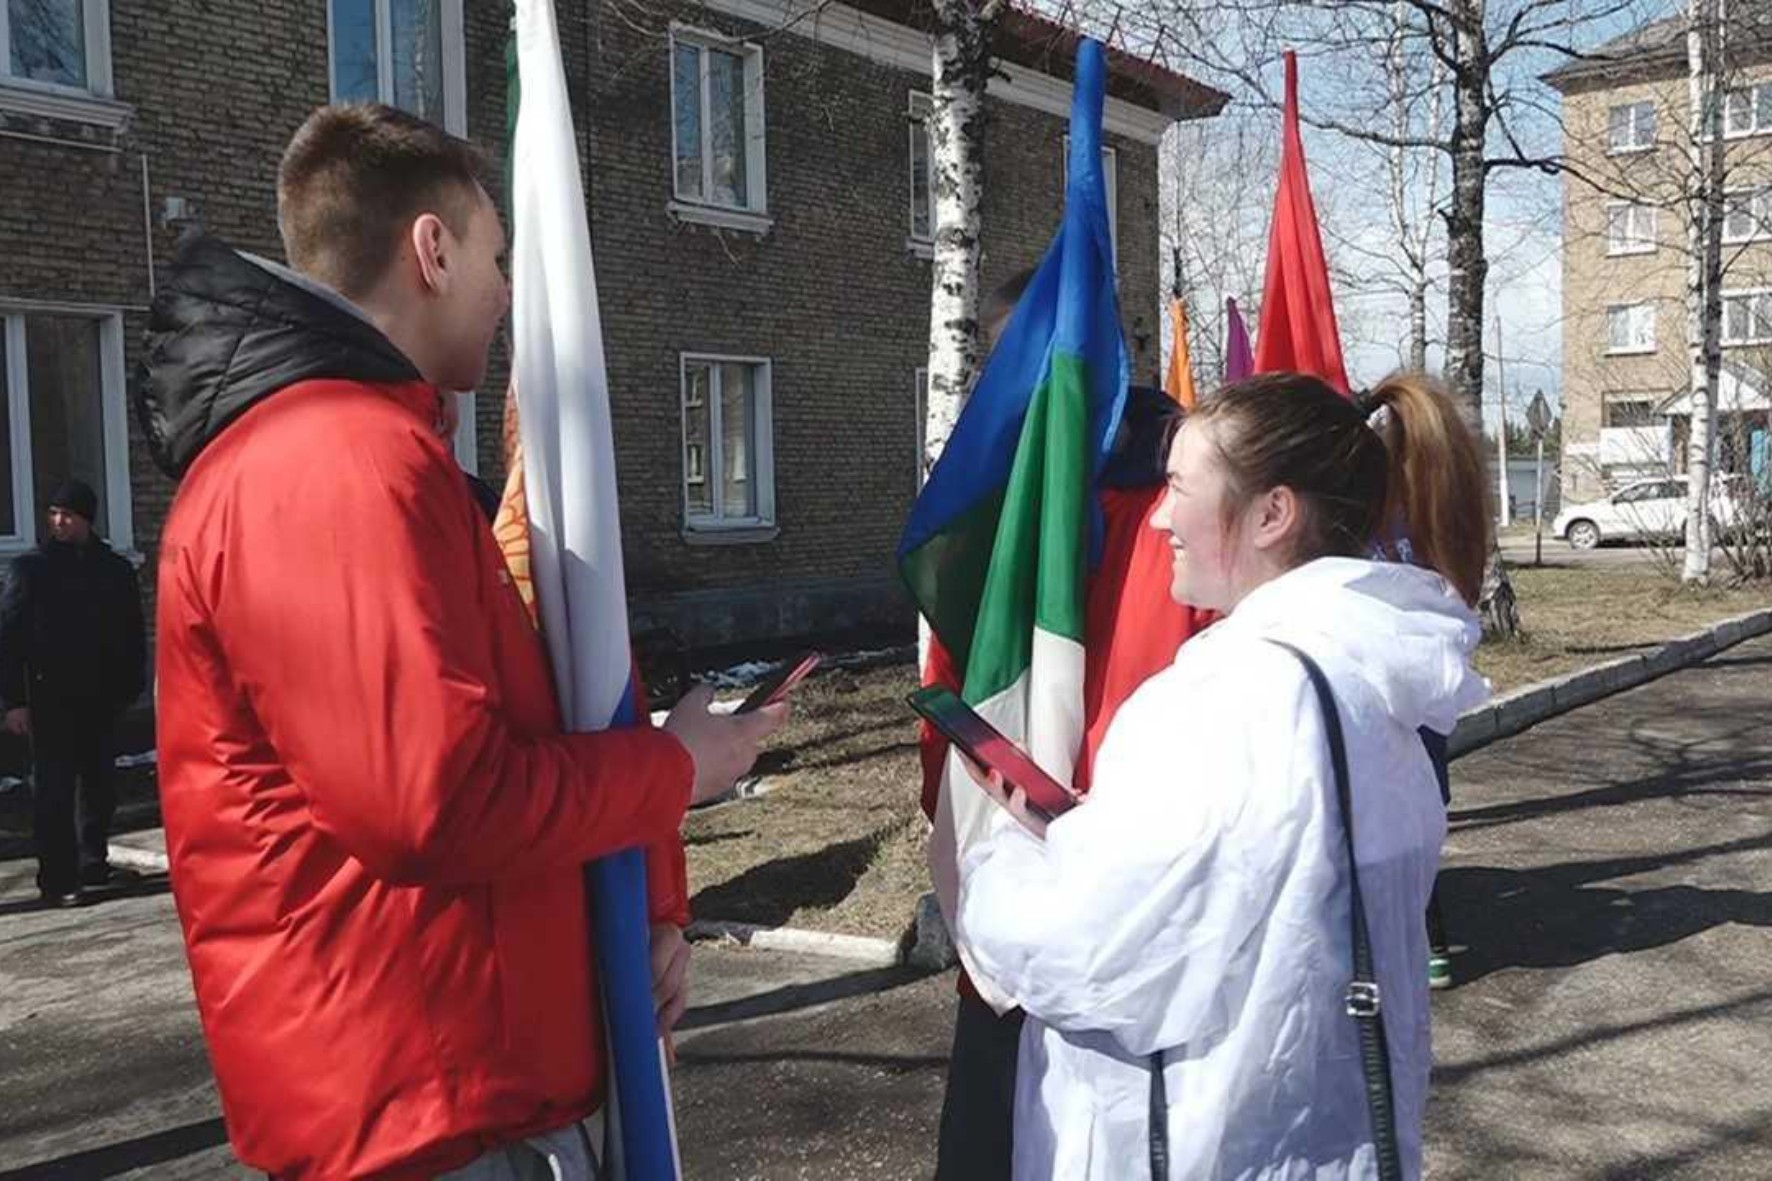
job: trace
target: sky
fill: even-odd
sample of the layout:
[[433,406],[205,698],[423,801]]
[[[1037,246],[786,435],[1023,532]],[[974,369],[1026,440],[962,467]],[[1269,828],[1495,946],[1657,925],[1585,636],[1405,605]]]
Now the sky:
[[[1279,110],[1268,104],[1282,93],[1282,75],[1277,52],[1285,35],[1267,29],[1223,31],[1217,59],[1257,63],[1266,98],[1246,81],[1198,60],[1171,64],[1232,94],[1232,102],[1218,119],[1180,126],[1165,145],[1164,217],[1171,232],[1179,220],[1190,306],[1197,325],[1195,355],[1204,379],[1217,356],[1223,294],[1258,295],[1278,159]],[[1389,121],[1371,89],[1382,76],[1374,61],[1311,49],[1307,25],[1293,25],[1298,40],[1305,149],[1334,283],[1350,380],[1365,385],[1407,362],[1407,298],[1397,284],[1398,233],[1390,213],[1388,165],[1382,150],[1308,123],[1312,116],[1368,126]],[[1564,178],[1532,170],[1504,169],[1491,174],[1485,232],[1490,274],[1485,340],[1489,416],[1505,379],[1510,414],[1520,414],[1539,388],[1555,403],[1561,381],[1561,225]],[[1519,101],[1511,126],[1532,155],[1556,153],[1561,138],[1556,93],[1537,79],[1567,58],[1556,51],[1529,49],[1503,60],[1495,83]],[[1672,12],[1669,0],[1568,0],[1556,11],[1576,14],[1571,41],[1581,50]],[[1429,368],[1438,368],[1447,320],[1443,260],[1433,265],[1429,305]],[[1410,202],[1420,211],[1427,193],[1426,152],[1411,155]],[[1318,19],[1334,5],[1292,5],[1285,16],[1298,22]],[[1442,209],[1450,193],[1449,167],[1442,166],[1437,196]],[[1444,234],[1435,231],[1431,253],[1443,259]],[[1428,68],[1424,61],[1411,69],[1425,89]],[[1504,4],[1491,2],[1491,20],[1504,16]],[[1491,155],[1506,147],[1492,132]]]

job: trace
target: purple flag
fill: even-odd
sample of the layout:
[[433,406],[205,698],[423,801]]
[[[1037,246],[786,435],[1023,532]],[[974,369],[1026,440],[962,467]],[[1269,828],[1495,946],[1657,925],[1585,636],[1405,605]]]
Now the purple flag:
[[1238,381],[1251,375],[1254,368],[1253,355],[1246,326],[1238,309],[1234,298],[1226,298],[1226,334],[1224,379],[1226,383]]

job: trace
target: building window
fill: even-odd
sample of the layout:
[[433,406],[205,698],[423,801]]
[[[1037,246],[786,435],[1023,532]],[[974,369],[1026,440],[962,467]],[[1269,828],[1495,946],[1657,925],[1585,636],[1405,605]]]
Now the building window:
[[683,476],[686,525],[692,530],[769,527],[774,525],[771,390],[771,363],[765,359],[684,354],[681,363],[683,426]]
[[762,52],[761,48],[679,28],[671,36],[672,71],[673,191],[678,201],[760,214],[766,210]]
[[405,110],[459,134],[465,134],[465,96],[462,0],[329,0],[329,31],[332,99],[336,102],[379,102]]
[[[1107,211],[1110,235],[1110,246],[1117,271],[1117,149],[1105,145],[1102,149],[1102,161]],[[1064,153],[1063,176],[1068,187],[1068,164],[1070,152],[1070,140],[1068,134],[1064,139]]]
[[1764,83],[1729,92],[1726,98],[1724,117],[1725,137],[1730,138],[1772,132],[1772,83]]
[[1608,255],[1622,255],[1652,253],[1656,250],[1655,229],[1656,224],[1655,209],[1651,206],[1621,202],[1608,205],[1607,250]]
[[1751,291],[1747,292],[1723,292],[1722,343],[1726,345],[1757,345],[1772,343],[1772,291]]
[[120,550],[133,545],[129,489],[121,318],[115,314],[73,310],[0,308],[0,437],[7,445],[0,449],[0,548],[19,549],[34,545],[49,495],[60,481],[76,477],[90,484],[99,494],[98,529]]
[[1733,191],[1726,195],[1725,218],[1723,232],[1724,241],[1733,244],[1744,243],[1772,236],[1772,187],[1754,190]]
[[915,419],[914,436],[916,443],[915,459],[916,465],[916,487],[920,489],[924,482],[924,474],[928,401],[928,369],[923,367],[917,367],[913,375]]
[[934,172],[929,123],[932,113],[931,98],[926,94],[914,92],[910,95],[908,112],[909,142],[910,237],[912,243],[931,244],[935,236]]
[[110,94],[108,0],[7,0],[0,4],[0,81],[104,95]]
[[1652,353],[1656,350],[1655,335],[1654,305],[1649,303],[1610,306],[1607,311],[1607,353],[1613,355]]
[[1630,397],[1613,398],[1609,397],[1603,403],[1602,409],[1603,417],[1602,424],[1604,428],[1634,428],[1656,425],[1655,402],[1652,398]]
[[1608,150],[1615,154],[1649,150],[1654,147],[1656,132],[1656,109],[1652,102],[1644,101],[1610,107],[1608,115]]

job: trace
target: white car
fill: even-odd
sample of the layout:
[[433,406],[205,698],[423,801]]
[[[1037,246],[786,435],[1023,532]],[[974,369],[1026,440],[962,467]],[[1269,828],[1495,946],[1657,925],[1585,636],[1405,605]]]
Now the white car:
[[[1592,549],[1605,540],[1626,540],[1637,541],[1679,539],[1685,534],[1689,483],[1685,475],[1636,482],[1625,486],[1606,499],[1565,507],[1555,519],[1552,531],[1577,549]],[[1720,476],[1713,478],[1712,497],[1713,534],[1733,526],[1738,513],[1731,483],[1740,477]]]

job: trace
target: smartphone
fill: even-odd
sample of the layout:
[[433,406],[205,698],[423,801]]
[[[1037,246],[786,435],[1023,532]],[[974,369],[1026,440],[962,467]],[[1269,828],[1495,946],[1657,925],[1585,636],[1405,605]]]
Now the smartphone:
[[1030,811],[1050,820],[1074,807],[1078,798],[1038,766],[1029,755],[1011,742],[948,688],[931,685],[910,694],[907,700],[912,709],[927,720],[952,743],[982,767],[999,772],[1008,786],[1023,789]]
[[736,713],[746,713],[783,700],[794,687],[819,666],[822,660],[822,654],[816,651],[809,651],[795,660],[784,664],[755,688],[737,708]]

